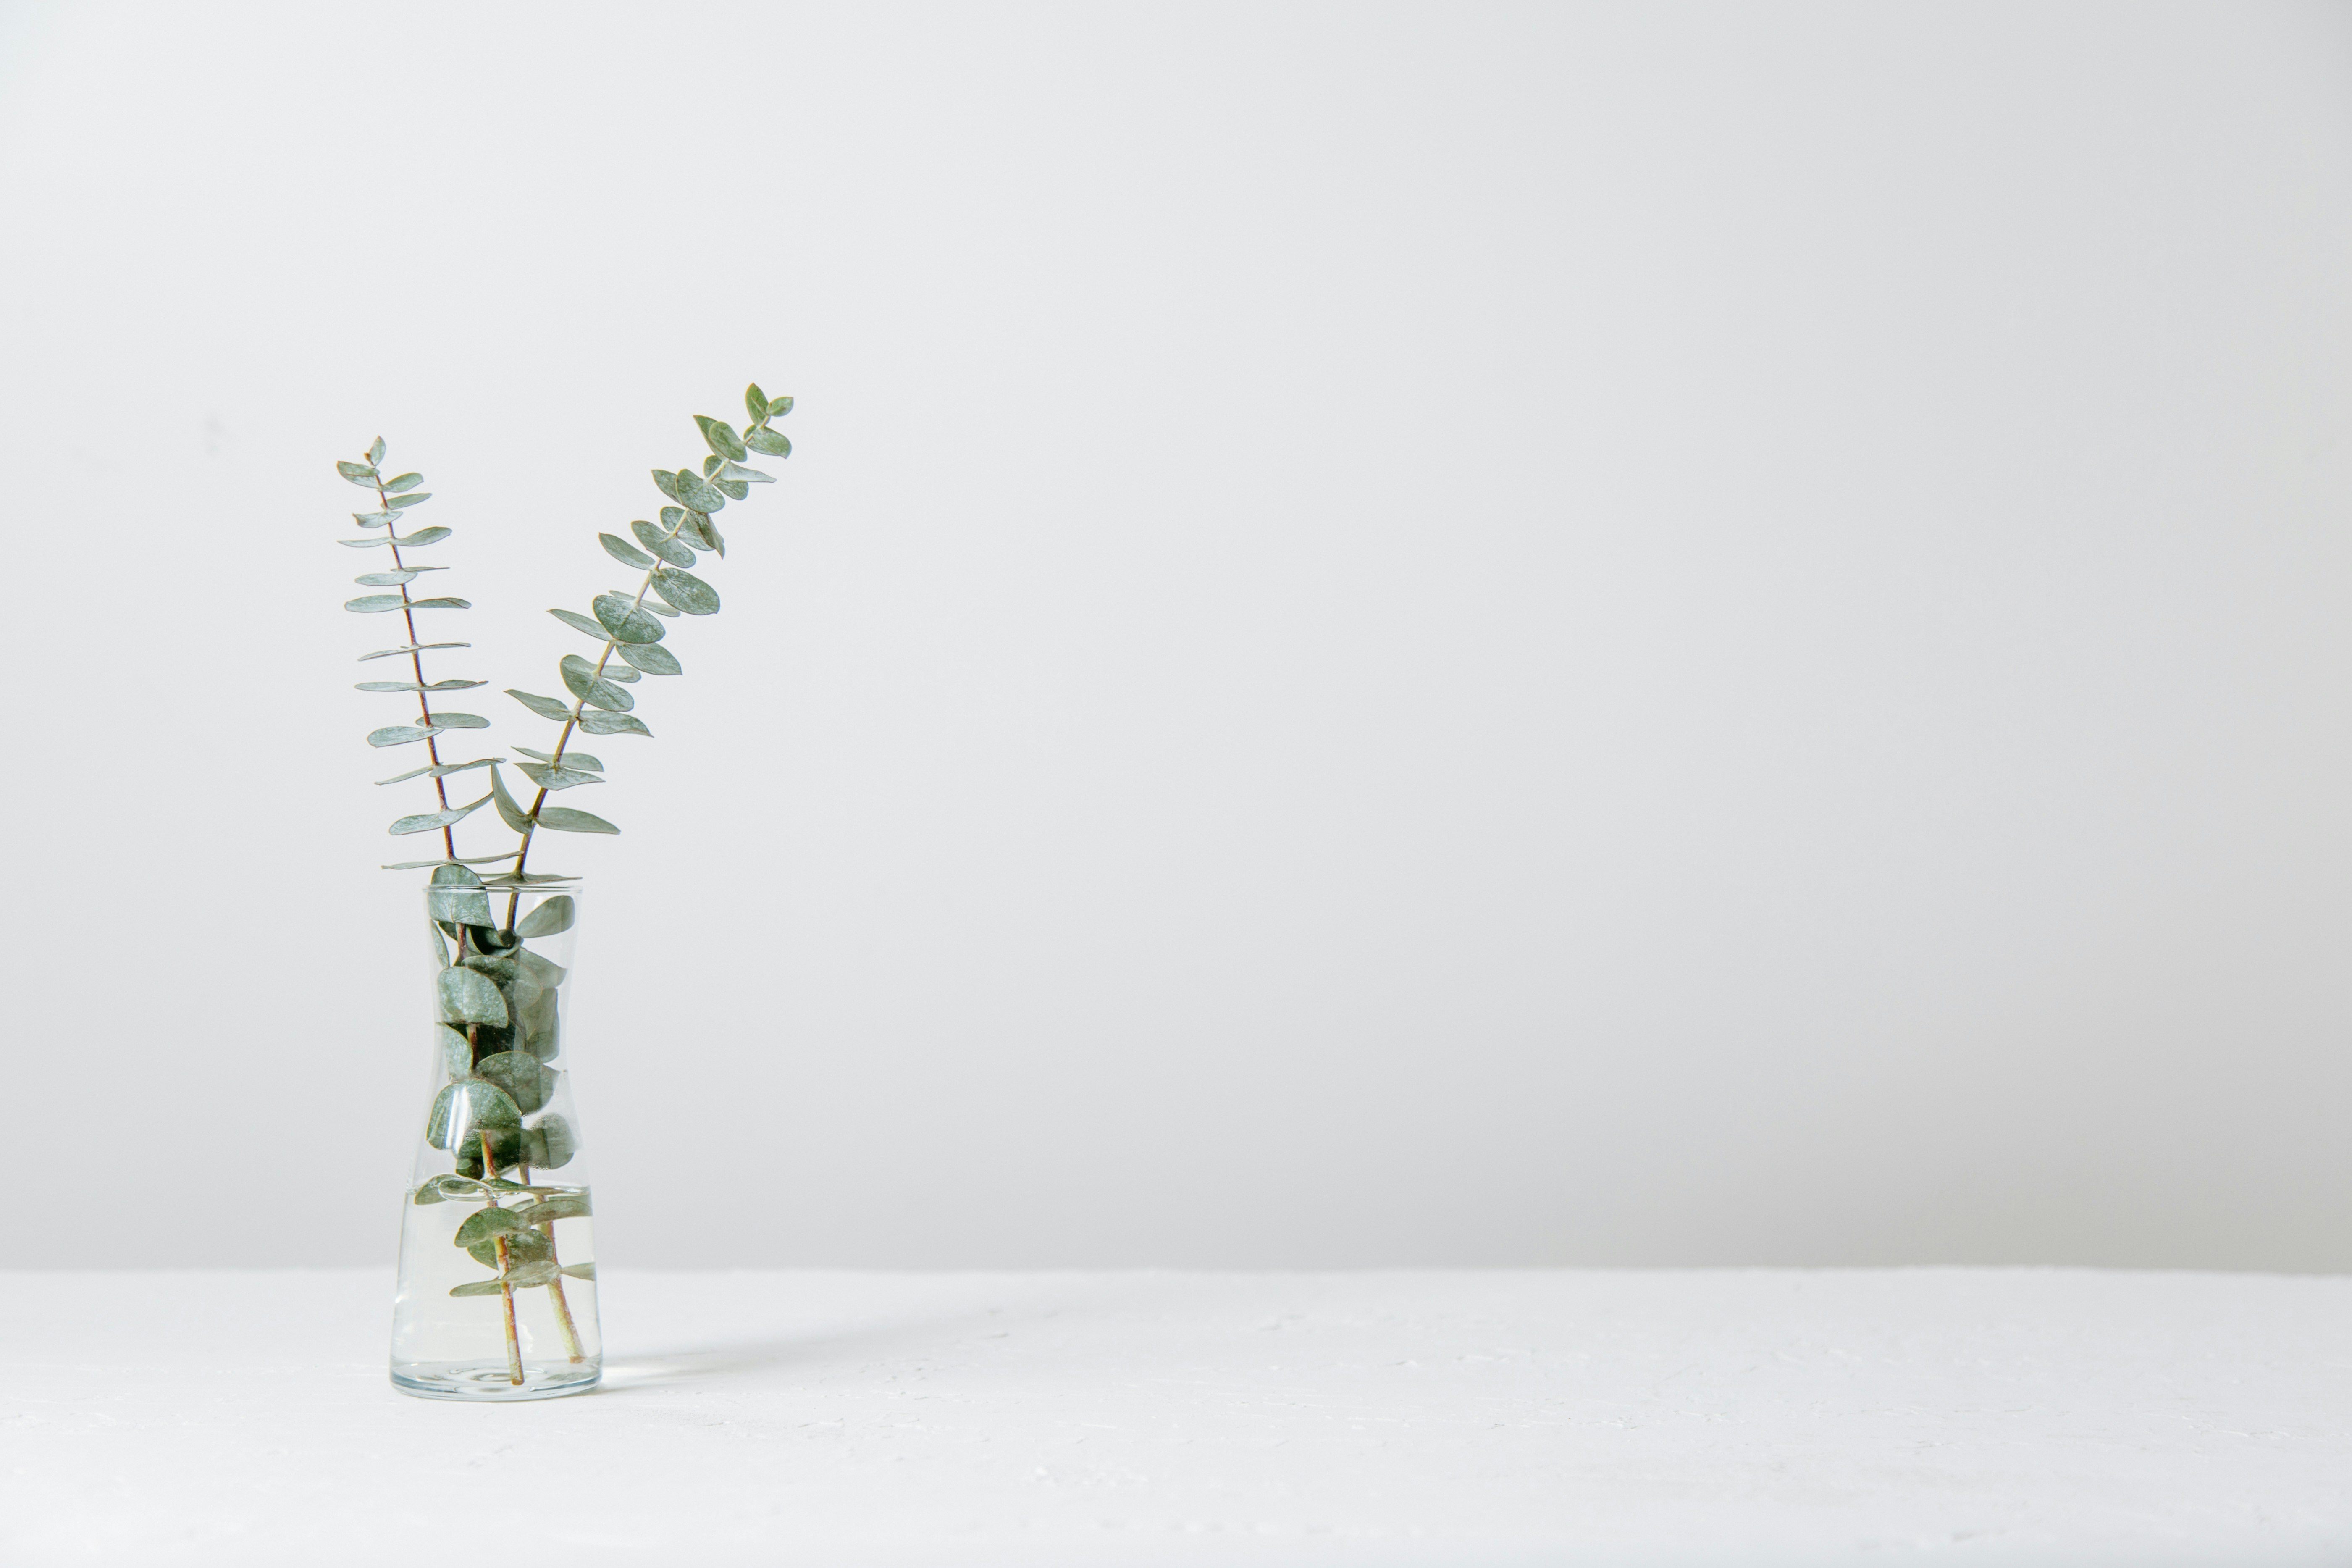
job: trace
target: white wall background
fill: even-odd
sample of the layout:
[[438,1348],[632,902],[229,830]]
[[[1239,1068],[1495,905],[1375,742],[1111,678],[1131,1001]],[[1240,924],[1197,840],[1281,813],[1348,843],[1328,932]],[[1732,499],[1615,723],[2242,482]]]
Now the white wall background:
[[[612,584],[593,535],[646,510],[645,469],[699,454],[689,412],[730,413],[745,379],[801,398],[784,482],[727,514],[726,613],[678,636],[688,678],[642,690],[653,725],[593,804],[628,833],[564,847],[593,880],[577,1056],[608,1257],[674,1264],[2084,1262],[2352,1268],[2352,23],[2340,6],[419,6],[0,9],[0,500],[14,543],[5,734],[5,1255],[11,1263],[388,1262],[421,1078],[412,875],[390,876],[382,701],[349,690],[381,624],[347,615],[351,492],[329,466],[380,432],[430,479],[481,675],[544,690],[573,638],[539,612]],[[545,728],[489,695],[500,747]]]

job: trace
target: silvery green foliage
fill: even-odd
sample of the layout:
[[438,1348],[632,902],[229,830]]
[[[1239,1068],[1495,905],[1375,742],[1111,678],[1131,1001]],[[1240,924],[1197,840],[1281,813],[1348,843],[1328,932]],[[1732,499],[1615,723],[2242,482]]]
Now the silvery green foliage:
[[417,722],[381,726],[365,736],[371,747],[386,748],[424,742],[428,763],[379,782],[389,785],[421,777],[430,779],[436,809],[401,816],[388,828],[392,836],[439,833],[445,858],[438,862],[402,862],[396,868],[458,863],[454,830],[458,823],[492,798],[488,794],[465,805],[452,803],[444,780],[452,774],[495,764],[501,757],[454,762],[442,756],[439,738],[452,731],[487,728],[489,721],[478,715],[431,709],[430,695],[482,686],[480,679],[427,679],[422,656],[426,651],[469,647],[466,642],[424,642],[415,617],[418,613],[470,609],[468,600],[452,596],[419,596],[410,587],[422,574],[446,568],[412,563],[403,553],[446,540],[451,530],[432,527],[402,537],[396,531],[409,510],[431,499],[416,471],[387,477],[381,468],[386,447],[379,437],[360,460],[338,460],[336,470],[348,482],[373,494],[373,509],[351,514],[370,537],[341,542],[355,548],[385,548],[390,567],[357,576],[359,586],[392,590],[363,595],[346,601],[345,609],[362,615],[399,615],[408,640],[404,645],[361,655],[361,662],[390,658],[405,658],[412,679],[360,681],[355,689],[415,703]]
[[645,676],[677,676],[683,667],[665,645],[667,620],[714,615],[722,607],[719,593],[694,571],[700,552],[723,558],[727,546],[714,517],[731,500],[743,500],[752,484],[773,482],[773,476],[745,465],[753,453],[786,458],[792,447],[772,423],[791,411],[791,397],[770,399],[755,383],[743,398],[749,423],[740,433],[725,421],[695,416],[709,452],[696,468],[652,471],[653,482],[667,502],[653,520],[635,520],[628,525],[635,542],[609,531],[596,535],[607,556],[645,574],[635,587],[597,595],[584,614],[565,607],[550,614],[599,645],[593,659],[577,653],[563,654],[555,671],[562,697],[509,688],[507,693],[528,710],[562,726],[551,752],[523,751],[536,763],[515,764],[537,789],[527,807],[508,792],[495,767],[491,797],[507,825],[524,837],[515,872],[520,877],[537,831],[615,834],[621,829],[588,811],[547,804],[551,793],[604,782],[602,763],[569,748],[574,734],[653,736],[629,688]]

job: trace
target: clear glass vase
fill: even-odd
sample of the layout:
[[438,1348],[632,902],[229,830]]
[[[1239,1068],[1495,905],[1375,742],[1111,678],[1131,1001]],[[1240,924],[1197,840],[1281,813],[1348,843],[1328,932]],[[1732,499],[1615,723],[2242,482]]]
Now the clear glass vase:
[[421,1397],[474,1400],[536,1399],[587,1391],[602,1375],[590,1195],[566,1048],[582,885],[574,879],[520,888],[485,887],[459,868],[444,867],[425,891],[433,1010],[430,1092],[419,1107],[419,1142],[404,1216],[391,1352],[392,1383]]

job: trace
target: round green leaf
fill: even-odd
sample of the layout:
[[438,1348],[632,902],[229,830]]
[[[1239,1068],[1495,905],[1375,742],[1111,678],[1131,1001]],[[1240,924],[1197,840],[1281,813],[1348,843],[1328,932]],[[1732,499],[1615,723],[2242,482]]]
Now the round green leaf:
[[664,635],[664,629],[656,619],[637,607],[628,596],[610,593],[597,596],[591,606],[596,618],[614,642],[625,644],[646,644],[659,641]]
[[612,533],[599,533],[599,542],[610,555],[626,564],[640,569],[650,568],[656,563],[653,558]]
[[592,1213],[589,1195],[585,1192],[557,1194],[532,1205],[520,1211],[519,1215],[529,1225],[537,1226],[573,1217],[588,1217]]
[[499,1086],[525,1115],[542,1108],[553,1088],[555,1074],[532,1056],[520,1051],[505,1051],[486,1057],[473,1068],[476,1077]]
[[506,1005],[495,983],[469,968],[455,967],[441,973],[436,981],[443,1016],[449,1022],[504,1026],[509,1022]]
[[561,679],[576,698],[608,710],[626,710],[634,707],[634,699],[619,687],[604,679],[588,661],[576,655],[564,655],[560,664]]
[[[510,1098],[494,1085],[472,1079],[446,1085],[437,1096],[428,1118],[426,1140],[436,1149],[461,1148],[475,1140],[478,1131],[519,1130],[520,1115]],[[479,1152],[478,1146],[473,1152],[478,1163]]]
[[458,1227],[453,1238],[453,1245],[467,1249],[500,1234],[529,1228],[518,1212],[497,1206],[488,1206],[467,1217]]
[[672,565],[691,566],[696,559],[692,549],[670,537],[684,516],[683,509],[675,507],[662,508],[664,522],[660,528],[642,521],[633,522],[630,527],[648,551]]
[[582,714],[578,721],[579,728],[587,734],[608,735],[623,733],[635,733],[651,737],[652,732],[643,722],[632,714],[610,712],[588,711]]
[[402,595],[396,593],[364,595],[346,602],[343,607],[348,611],[365,614],[383,613],[402,608],[405,601]]
[[623,659],[632,667],[646,674],[659,676],[669,676],[682,673],[682,667],[673,653],[659,645],[640,645],[620,644],[616,648]]
[[452,531],[446,527],[428,527],[408,536],[393,538],[390,542],[394,546],[405,548],[421,547],[437,542],[450,536]]
[[472,1059],[472,1046],[463,1032],[446,1025],[433,1025],[435,1043],[442,1059],[445,1077],[453,1079],[463,1079],[470,1073]]
[[526,1262],[515,1262],[514,1258],[515,1247],[509,1244],[509,1268],[506,1277],[508,1284],[516,1289],[541,1287],[551,1284],[558,1279],[560,1271],[556,1263],[544,1258]]
[[[498,1267],[498,1241],[502,1238],[506,1241],[507,1261],[510,1270],[517,1265],[545,1261],[552,1250],[549,1238],[543,1234],[529,1228],[516,1228],[503,1231],[467,1247],[467,1253],[478,1262],[492,1268]],[[500,1210],[487,1210],[486,1213],[512,1213]]]
[[556,934],[571,929],[576,918],[576,902],[572,895],[557,894],[548,898],[516,925],[514,929],[518,937],[530,938]]
[[744,442],[751,450],[778,458],[789,457],[792,449],[789,440],[779,432],[764,428],[747,433]]
[[537,1157],[530,1162],[535,1167],[552,1170],[568,1163],[577,1151],[578,1140],[565,1119],[559,1114],[551,1112],[543,1117],[541,1122],[527,1134],[530,1149]]
[[652,589],[667,603],[686,615],[705,616],[717,613],[720,607],[719,596],[707,583],[691,574],[675,567],[656,572],[652,580]]

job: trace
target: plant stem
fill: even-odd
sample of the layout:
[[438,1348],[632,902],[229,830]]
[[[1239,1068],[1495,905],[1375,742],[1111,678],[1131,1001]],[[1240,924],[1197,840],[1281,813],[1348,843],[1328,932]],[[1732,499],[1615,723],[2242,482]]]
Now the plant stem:
[[[512,1285],[506,1282],[509,1270],[507,1242],[502,1235],[495,1238],[494,1245],[501,1283],[505,1338],[510,1384],[519,1386],[525,1381],[520,1352]],[[485,1180],[495,1180],[498,1174],[489,1132],[486,1130],[477,1130],[484,1162]]]
[[505,1338],[510,1385],[519,1386],[525,1381],[520,1359],[512,1284],[504,1282],[509,1271],[509,1248],[502,1235],[494,1243],[501,1281]]
[[[397,584],[403,605],[402,612],[408,635],[422,724],[429,728],[433,723],[425,687],[426,683],[421,662],[421,640],[415,626],[407,583]],[[380,474],[374,483],[379,494],[379,511],[393,513],[394,521],[386,523],[388,548],[395,571],[405,571],[396,542],[399,514],[392,508]],[[436,773],[432,780],[442,812],[449,809],[444,777]],[[457,858],[452,825],[445,824],[442,829],[446,855],[453,861]],[[425,738],[431,764],[436,768],[442,764],[437,753],[437,737],[429,735]]]
[[[523,871],[528,855],[535,837],[536,817],[550,791],[541,786],[526,814],[533,826],[524,833],[515,861],[514,871],[519,878]],[[559,767],[567,743],[586,706],[585,699],[576,700],[551,755],[550,767]],[[658,565],[648,570],[631,605],[633,610],[640,609],[659,569]],[[594,677],[601,677],[617,646],[617,639],[607,638],[594,669]],[[509,925],[512,926],[520,889],[519,885],[509,899]],[[684,516],[662,538],[674,541],[683,527]]]
[[[560,1274],[548,1284],[551,1300],[566,1346],[569,1361],[573,1363],[583,1363],[585,1358],[568,1304],[562,1279]],[[548,1238],[550,1261],[562,1268],[553,1236],[555,1221],[543,1222],[539,1227]]]

